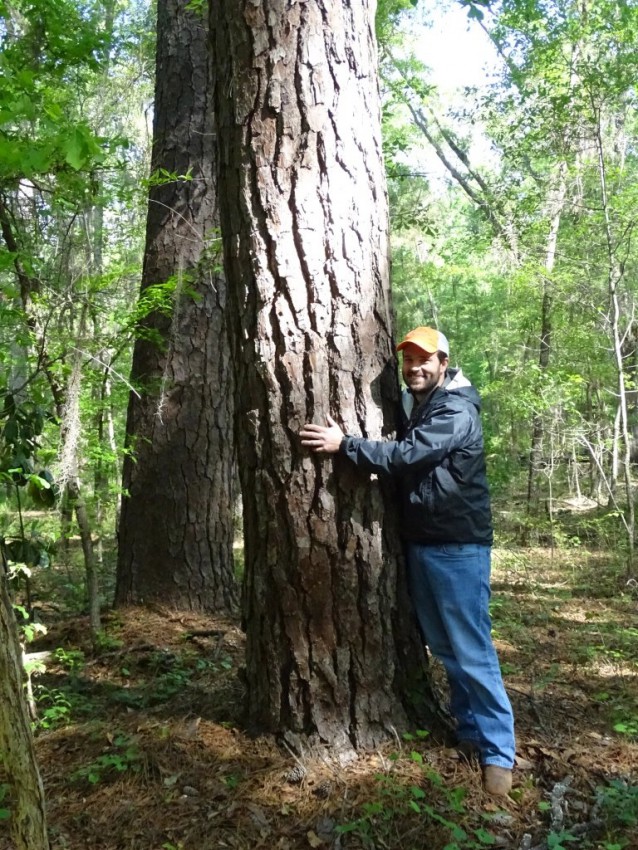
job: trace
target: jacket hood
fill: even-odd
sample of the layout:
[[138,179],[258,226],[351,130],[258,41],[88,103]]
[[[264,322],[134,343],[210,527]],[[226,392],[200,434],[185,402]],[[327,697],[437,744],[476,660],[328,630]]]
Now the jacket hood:
[[451,393],[457,393],[473,404],[480,413],[481,407],[481,400],[478,392],[467,377],[463,373],[461,368],[448,369],[446,377],[441,389],[446,390]]

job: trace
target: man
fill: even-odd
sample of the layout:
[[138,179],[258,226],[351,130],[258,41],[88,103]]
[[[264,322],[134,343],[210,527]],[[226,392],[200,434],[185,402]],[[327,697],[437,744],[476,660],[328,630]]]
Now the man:
[[458,749],[466,755],[478,754],[483,770],[484,788],[492,795],[507,795],[511,789],[515,749],[512,708],[506,695],[492,638],[489,612],[492,524],[484,455],[479,395],[459,369],[448,368],[449,348],[445,335],[430,327],[419,327],[407,334],[396,350],[403,353],[402,373],[407,387],[402,396],[402,427],[399,441],[374,441],[346,435],[330,416],[327,427],[308,423],[301,432],[302,444],[316,452],[342,453],[364,471],[398,476],[402,493],[401,537],[405,540],[411,593],[421,630],[431,652],[444,664],[450,686],[451,710],[457,722]]

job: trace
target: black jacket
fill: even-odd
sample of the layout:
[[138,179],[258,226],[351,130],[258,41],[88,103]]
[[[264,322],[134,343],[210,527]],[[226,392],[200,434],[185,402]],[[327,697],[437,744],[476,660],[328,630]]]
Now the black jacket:
[[489,493],[485,465],[479,395],[459,370],[449,369],[443,386],[437,389],[418,407],[408,390],[403,395],[403,426],[400,440],[383,442],[347,436],[339,449],[361,469],[374,473],[394,475],[399,478],[402,495],[401,532],[405,540],[427,544],[456,543],[470,543],[491,544],[493,537]]

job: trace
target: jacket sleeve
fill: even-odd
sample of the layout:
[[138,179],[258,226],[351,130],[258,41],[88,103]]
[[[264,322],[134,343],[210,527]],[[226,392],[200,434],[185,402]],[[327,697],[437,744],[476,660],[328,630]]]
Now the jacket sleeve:
[[427,469],[437,465],[454,450],[473,441],[472,434],[475,428],[474,418],[468,408],[455,408],[449,407],[441,410],[424,423],[418,425],[409,432],[405,439],[398,441],[375,441],[346,435],[339,450],[361,469],[369,472],[396,475],[406,470]]

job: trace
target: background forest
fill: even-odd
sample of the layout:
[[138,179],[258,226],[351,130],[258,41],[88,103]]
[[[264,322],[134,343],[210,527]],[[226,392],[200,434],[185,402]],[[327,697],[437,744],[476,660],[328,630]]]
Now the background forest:
[[[0,0],[0,536],[5,567],[27,654],[32,651],[28,688],[38,754],[44,765],[56,759],[53,733],[75,725],[109,695],[89,696],[78,683],[85,665],[113,663],[123,683],[116,692],[119,710],[149,710],[156,728],[169,728],[162,707],[180,699],[181,741],[194,741],[201,709],[183,695],[192,686],[215,693],[229,767],[219,773],[215,795],[226,813],[217,822],[211,809],[190,839],[187,826],[139,836],[124,817],[125,834],[99,842],[74,807],[78,841],[61,827],[54,846],[188,848],[196,846],[477,847],[638,847],[635,462],[638,461],[638,282],[634,230],[638,220],[638,5],[633,0],[379,0],[376,22],[389,205],[395,338],[421,323],[442,328],[460,365],[480,391],[497,534],[496,634],[511,646],[511,688],[525,688],[521,771],[548,760],[553,729],[533,723],[535,699],[550,683],[568,680],[583,698],[582,717],[595,705],[591,747],[607,748],[595,779],[568,779],[554,767],[520,785],[516,812],[479,811],[455,795],[439,762],[427,763],[418,730],[398,744],[398,754],[379,751],[372,775],[386,775],[394,759],[396,778],[366,785],[361,776],[341,821],[323,822],[307,802],[320,807],[345,780],[319,774],[308,781],[306,805],[282,797],[278,817],[304,811],[299,835],[276,826],[246,779],[257,767],[244,765],[230,734],[243,642],[236,618],[244,565],[243,517],[231,427],[216,466],[201,468],[213,495],[222,487],[210,573],[200,569],[197,533],[175,539],[173,528],[196,526],[198,482],[185,480],[170,442],[156,451],[151,421],[178,398],[184,409],[196,341],[226,332],[202,285],[202,268],[220,304],[225,300],[218,213],[203,200],[200,217],[178,236],[198,244],[196,257],[176,250],[169,263],[153,213],[175,206],[173,191],[189,193],[189,211],[198,205],[199,163],[207,151],[171,159],[170,146],[157,143],[158,119],[172,139],[170,87],[157,88],[162,70],[187,47],[195,93],[204,91],[209,71],[197,66],[197,32],[205,38],[206,3],[199,0],[178,4],[194,26],[188,39],[176,34],[163,57],[156,46],[157,8],[146,0]],[[435,81],[418,36],[444,10],[462,11],[490,62],[485,76],[452,95]],[[76,729],[88,754],[71,777],[86,798],[86,787],[106,791],[100,805],[114,805],[108,778],[154,773],[136,735],[141,726],[116,731],[101,750],[90,733]],[[185,749],[157,756],[162,789],[180,788],[184,808],[197,798],[197,781],[210,769],[192,762],[190,779],[179,768]],[[604,615],[590,654],[579,632],[564,638],[552,621],[563,587],[587,600],[564,616],[580,624]],[[613,673],[588,691],[580,669],[603,654]],[[209,442],[185,431],[183,451],[211,463]],[[571,829],[564,801],[570,781],[579,791],[571,806],[591,828]],[[233,414],[217,401],[204,429],[221,433]],[[110,606],[152,603],[138,627]],[[208,384],[221,379],[233,356],[200,366]],[[0,818],[11,819],[10,787],[0,777]],[[205,105],[195,132],[204,141],[214,136]],[[219,843],[200,844],[207,820],[221,830]],[[256,750],[254,761],[284,769],[282,757]],[[291,756],[300,772],[285,788],[301,789],[309,766]],[[527,694],[535,651],[545,666]],[[429,780],[433,798],[423,800],[414,770]],[[48,781],[57,814],[66,791]],[[434,832],[421,835],[410,818],[426,817]],[[543,647],[548,634],[574,654]],[[236,820],[227,811],[239,784]],[[195,330],[189,310],[209,323]],[[557,695],[555,713],[575,690]]]

